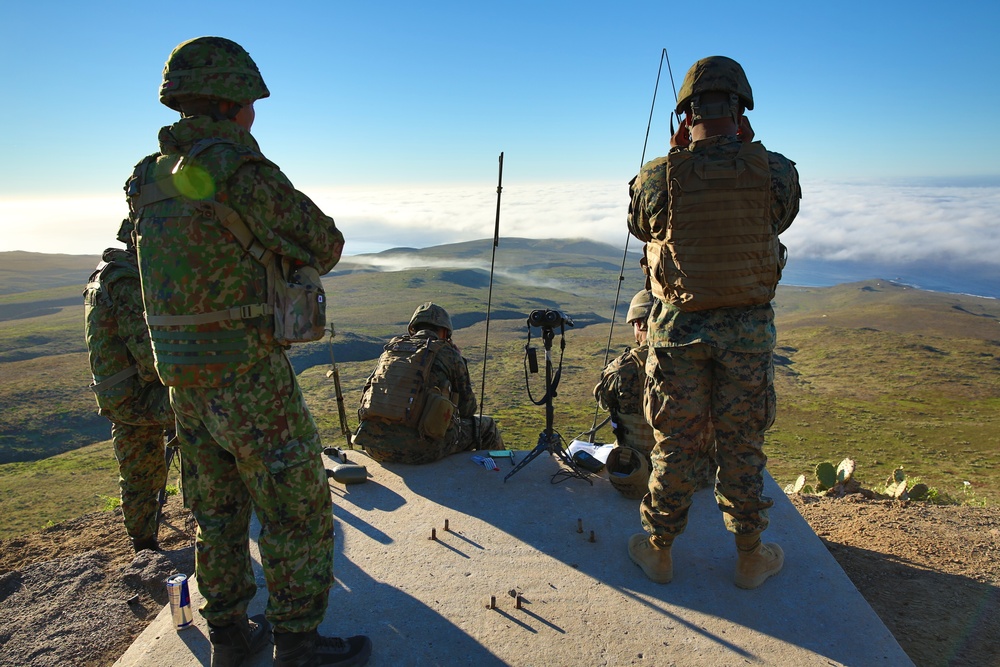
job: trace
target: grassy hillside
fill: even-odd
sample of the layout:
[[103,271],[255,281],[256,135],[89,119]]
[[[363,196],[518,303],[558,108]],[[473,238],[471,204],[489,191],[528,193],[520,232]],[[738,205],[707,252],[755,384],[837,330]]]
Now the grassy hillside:
[[[783,485],[825,460],[857,459],[862,483],[875,488],[897,465],[957,500],[1000,501],[1000,303],[991,299],[918,291],[881,280],[826,288],[779,287],[776,303],[780,347],[776,350],[777,422],[766,440],[772,474]],[[88,511],[116,489],[109,423],[95,414],[83,336],[80,290],[96,258],[88,258],[60,284],[0,294],[0,537]],[[606,351],[621,259],[619,248],[585,241],[503,239],[498,249],[486,363],[485,411],[499,419],[508,447],[533,449],[545,424],[544,409],[529,402],[523,365],[527,313],[538,308],[560,309],[576,321],[566,332],[562,382],[554,403],[556,428],[568,441],[592,427],[596,416],[591,391],[608,354],[615,355],[630,341],[630,330],[621,323],[629,298],[642,285],[638,270],[630,267],[622,284],[611,351]],[[483,241],[418,250],[399,250],[347,259],[324,280],[329,296],[328,316],[337,329],[334,344],[351,427],[356,427],[359,392],[385,340],[403,330],[416,304],[431,299],[447,307],[456,326],[455,339],[467,357],[477,394],[482,386],[491,243]],[[342,445],[333,385],[326,375],[331,360],[328,340],[294,347],[290,354],[326,442]],[[61,256],[37,255],[22,264],[44,272],[48,260],[59,266],[73,264]],[[528,378],[535,399],[543,394],[541,375]],[[531,338],[541,360],[542,340]],[[560,363],[557,337],[552,361]],[[66,494],[77,485],[88,492]],[[597,439],[611,440],[606,429]]]

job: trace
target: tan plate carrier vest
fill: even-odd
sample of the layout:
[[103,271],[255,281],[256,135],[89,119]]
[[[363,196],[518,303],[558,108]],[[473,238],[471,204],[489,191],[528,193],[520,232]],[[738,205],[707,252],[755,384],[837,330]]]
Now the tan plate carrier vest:
[[654,226],[655,237],[663,228],[662,239],[649,240],[645,249],[652,291],[657,298],[685,311],[766,304],[773,299],[784,261],[784,253],[771,220],[771,180],[767,151],[759,142],[743,144],[734,158],[717,159],[700,152],[676,151],[668,155],[664,186],[669,194],[667,221]]

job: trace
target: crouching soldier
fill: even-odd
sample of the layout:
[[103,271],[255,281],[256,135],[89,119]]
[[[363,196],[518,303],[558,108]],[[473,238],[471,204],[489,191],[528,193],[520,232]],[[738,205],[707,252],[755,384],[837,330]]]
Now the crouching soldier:
[[[594,395],[600,408],[609,411],[618,447],[609,454],[607,468],[611,484],[627,498],[641,499],[647,492],[650,469],[650,454],[656,443],[654,432],[644,416],[643,402],[646,378],[645,369],[648,351],[647,338],[647,319],[652,307],[654,298],[650,290],[641,290],[632,297],[627,315],[627,321],[632,327],[637,347],[627,350],[607,365],[602,372],[600,382],[594,387]],[[696,482],[699,487],[711,486],[714,482],[716,467],[713,460],[714,436],[710,421],[706,419],[701,450],[702,454],[694,471]]]
[[503,449],[503,441],[493,418],[476,416],[477,405],[467,365],[458,348],[451,340],[452,322],[445,309],[429,301],[416,308],[410,321],[407,334],[393,338],[386,346],[364,388],[359,411],[360,422],[354,441],[376,461],[390,463],[425,464],[458,452],[475,449]]
[[110,248],[105,251],[83,294],[85,305],[85,334],[94,382],[90,386],[95,394],[100,414],[112,421],[112,441],[120,472],[121,505],[125,527],[136,553],[144,549],[159,550],[157,535],[159,511],[158,495],[165,485],[167,474],[164,453],[164,432],[174,427],[174,416],[169,403],[168,389],[161,383],[154,368],[153,354],[145,319],[135,247],[132,240],[133,223],[125,218],[118,232],[118,240],[126,244],[126,249]]

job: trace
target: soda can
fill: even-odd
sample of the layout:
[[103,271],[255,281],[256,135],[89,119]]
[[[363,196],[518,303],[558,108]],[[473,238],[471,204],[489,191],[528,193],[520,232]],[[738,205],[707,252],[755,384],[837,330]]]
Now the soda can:
[[169,602],[175,629],[179,631],[192,626],[193,616],[187,574],[176,574],[169,577],[166,581]]

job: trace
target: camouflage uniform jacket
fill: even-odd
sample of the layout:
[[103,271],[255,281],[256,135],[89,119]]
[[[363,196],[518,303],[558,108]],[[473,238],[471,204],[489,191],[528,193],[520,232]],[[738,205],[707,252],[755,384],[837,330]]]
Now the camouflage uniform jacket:
[[[196,160],[208,174],[231,174],[224,182],[210,183],[208,195],[237,212],[260,243],[267,249],[300,263],[314,266],[322,276],[338,264],[345,242],[333,219],[322,212],[307,196],[296,190],[279,168],[260,154],[257,142],[248,131],[232,121],[214,121],[205,115],[183,119],[159,131],[160,152],[156,161],[148,162],[144,173],[135,174],[143,186],[167,175],[180,158],[185,157],[197,141],[214,138],[224,141],[201,151]],[[148,261],[143,252],[142,236],[146,225],[168,224],[176,209],[169,200],[147,205],[137,212],[136,222],[140,267],[144,282],[147,277],[147,261],[181,263],[200,268],[188,270],[175,266],[170,270],[179,278],[167,284],[143,284],[146,305],[169,302],[183,314],[211,312],[220,308],[246,305],[240,302],[226,303],[227,295],[241,295],[234,299],[255,298],[258,303],[265,298],[265,268],[243,252],[232,235],[219,224],[207,224],[193,230],[175,256],[156,256]],[[269,322],[247,321],[246,333],[249,341],[249,358],[242,367],[243,371],[277,348]]]
[[[428,386],[444,388],[449,386],[452,397],[456,398],[457,416],[463,419],[474,417],[478,408],[476,397],[473,390],[467,364],[457,347],[450,342],[437,353],[428,380]],[[389,423],[376,419],[376,428],[359,428],[355,443],[362,447],[372,444],[381,448],[406,449],[418,448],[422,446],[422,438],[416,429],[397,423]],[[452,441],[458,438],[459,425],[456,419],[445,434],[445,441]],[[410,338],[436,338],[436,334],[428,330],[419,330]],[[370,377],[362,393],[370,392],[371,380]],[[395,338],[389,344],[399,340]]]
[[594,387],[594,395],[600,407],[612,413],[612,417],[617,423],[616,415],[621,414],[643,415],[643,399],[645,380],[645,365],[648,349],[645,343],[634,349],[629,349],[608,364],[602,372],[600,382]]
[[84,293],[86,309],[86,339],[91,367],[96,384],[131,366],[136,367],[137,373],[100,391],[97,396],[99,413],[114,422],[135,425],[173,425],[173,415],[168,402],[167,390],[160,382],[155,372],[148,330],[145,323],[139,276],[134,252],[109,247],[102,255],[102,263],[92,276]]
[[[648,321],[648,344],[652,347],[673,347],[701,343],[737,352],[757,353],[772,350],[776,340],[773,307],[769,304],[685,312],[658,299],[654,302]],[[667,168],[666,156],[647,162],[640,174],[630,182],[630,201],[628,223],[630,233],[643,242],[665,237],[666,229],[652,229],[649,221],[669,205],[669,195],[658,185],[670,181],[662,174]],[[774,234],[781,234],[791,225],[798,212],[801,193],[795,164],[780,154],[767,151],[771,175],[771,218]],[[742,143],[734,136],[717,136],[693,142],[688,148],[674,147],[671,151],[705,151],[721,157],[736,156]]]

